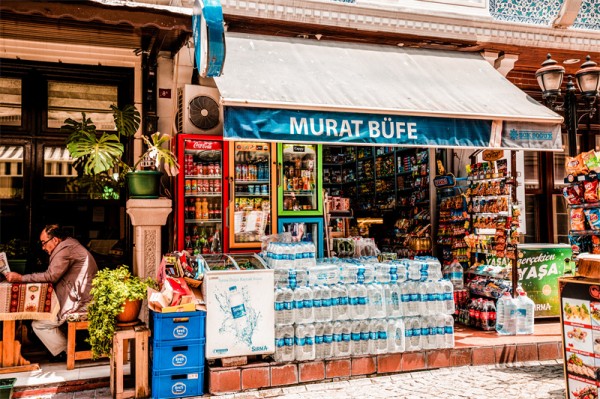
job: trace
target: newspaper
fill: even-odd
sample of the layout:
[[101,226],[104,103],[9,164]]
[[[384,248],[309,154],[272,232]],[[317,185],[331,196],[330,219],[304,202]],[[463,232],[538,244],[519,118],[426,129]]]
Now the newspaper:
[[9,265],[6,254],[5,252],[0,252],[0,273],[5,276],[10,270]]

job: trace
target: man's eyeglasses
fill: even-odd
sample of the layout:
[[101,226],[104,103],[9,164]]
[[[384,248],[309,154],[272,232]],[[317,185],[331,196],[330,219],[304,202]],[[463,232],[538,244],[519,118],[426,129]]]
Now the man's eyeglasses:
[[48,240],[44,241],[40,241],[40,244],[41,248],[44,248],[47,243],[51,241],[54,237],[49,238]]

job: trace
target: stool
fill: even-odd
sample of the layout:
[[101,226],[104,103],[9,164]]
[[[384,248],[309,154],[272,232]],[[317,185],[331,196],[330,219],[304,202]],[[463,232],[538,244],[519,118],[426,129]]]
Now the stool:
[[80,330],[88,330],[88,321],[86,320],[84,321],[68,321],[67,346],[67,370],[73,370],[75,366],[75,360],[87,360],[92,358],[92,354],[91,350],[86,350],[76,351],[76,332]]
[[[149,361],[148,344],[150,331],[145,325],[141,325],[117,330],[113,338],[113,346],[112,355],[110,361],[110,388],[112,396],[116,399],[135,398],[144,398],[149,395],[148,376]],[[123,364],[127,349],[127,342],[132,344],[130,367],[130,373],[135,378],[134,388],[125,390],[123,379]]]

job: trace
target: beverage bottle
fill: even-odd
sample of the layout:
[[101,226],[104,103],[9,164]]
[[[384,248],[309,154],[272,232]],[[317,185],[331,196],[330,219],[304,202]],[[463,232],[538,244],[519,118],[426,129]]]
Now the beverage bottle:
[[474,312],[475,322],[475,327],[480,328],[481,328],[482,325],[481,320],[481,313],[483,301],[481,298],[478,298],[475,304]]
[[468,306],[468,325],[471,326],[475,327],[477,323],[476,314],[477,299],[472,299]]
[[361,320],[353,320],[350,325],[351,336],[350,347],[350,352],[354,355],[358,355],[362,354],[361,343]]
[[443,301],[441,313],[448,314],[454,314],[456,309],[455,308],[454,298],[453,291],[453,287],[452,283],[448,280],[440,280],[439,283],[442,295],[442,303]]
[[[435,319],[436,339],[435,348],[446,348],[445,335],[445,328],[446,318],[448,315],[440,313],[435,315],[434,314]],[[450,318],[454,321],[451,315]]]
[[432,309],[431,308],[431,304],[429,300],[428,289],[429,282],[421,282],[417,284],[418,296],[419,300],[418,315],[428,315]]
[[315,347],[315,358],[318,359],[322,359],[323,357],[323,335],[324,323],[317,322],[312,325],[314,325],[315,333],[315,341],[314,339]]
[[330,286],[325,284],[325,285],[321,286],[321,321],[326,322],[331,322],[333,318],[332,296],[332,292]]
[[401,295],[402,311],[403,316],[411,316],[410,309],[410,305],[409,307],[410,301],[409,283],[407,280],[406,282],[400,283],[399,286],[400,291]]
[[401,293],[399,283],[391,282],[385,285],[384,294],[386,305],[386,314],[388,318],[394,318],[403,316],[402,310]]
[[497,303],[497,309],[496,330],[498,334],[505,335],[516,335],[516,306],[515,302],[508,292],[505,292],[500,298]]
[[406,319],[406,328],[405,332],[406,340],[406,351],[417,351],[421,350],[422,346],[421,341],[421,321],[420,317],[411,317]]
[[370,322],[367,318],[359,321],[360,341],[360,354],[365,355],[370,354],[371,348],[370,339],[371,335],[370,326]]
[[369,315],[368,292],[365,284],[359,283],[355,285],[356,287],[356,305],[353,307],[354,311],[353,319],[368,319]]
[[[285,325],[283,322],[284,318],[284,309],[283,290],[280,288],[276,288],[274,296],[274,316],[275,326]],[[278,342],[276,337],[276,347]]]
[[202,207],[200,198],[196,198],[195,201],[195,219],[201,219],[202,217]]
[[391,318],[387,320],[387,332],[388,344],[387,353],[397,353],[404,352],[405,348],[405,331],[404,322],[402,318]]
[[276,343],[276,351],[273,359],[277,362],[291,362],[295,360],[294,335],[294,329],[293,325],[277,326],[275,331]]
[[243,330],[247,324],[247,314],[244,301],[242,294],[238,289],[237,286],[234,285],[229,287],[229,302],[231,314],[235,324],[238,332]]
[[294,305],[294,323],[299,324],[308,323],[312,323],[314,319],[312,304],[312,291],[309,299],[309,291],[308,287],[297,287],[294,291],[294,297],[293,295]]
[[369,316],[371,319],[375,319],[382,318],[386,317],[385,304],[385,300],[383,292],[383,288],[381,283],[376,282],[374,283],[366,284],[368,294]]
[[421,309],[421,302],[419,292],[419,284],[415,281],[411,281],[407,283],[408,290],[410,297],[408,304],[408,316],[419,316]]
[[450,280],[453,285],[455,290],[460,290],[464,288],[464,279],[463,281],[464,274],[462,266],[456,259],[450,264]]
[[420,317],[421,322],[421,349],[433,349],[433,340],[431,336],[432,330],[431,320],[431,316],[424,316]]
[[452,316],[450,315],[444,315],[444,347],[447,348],[453,348],[455,344],[454,327],[454,320]]
[[351,340],[352,342],[351,333],[351,322],[347,321],[337,322],[334,325],[334,357],[347,357],[352,354],[351,349]]
[[280,324],[285,325],[292,325],[294,321],[293,298],[294,294],[291,288],[287,287],[282,287],[282,296],[281,298],[283,306],[282,315],[280,319]]
[[524,291],[521,291],[516,301],[517,307],[516,334],[533,334],[534,330],[534,312],[535,306],[534,302],[530,299]]
[[322,354],[322,358],[327,359],[333,357],[333,323],[329,322],[325,322],[323,325],[323,335]]
[[349,319],[350,315],[349,301],[348,294],[348,289],[346,285],[341,283],[336,285],[338,291],[339,299],[339,306],[338,304],[337,309],[336,320],[345,320]]
[[322,287],[316,284],[312,288],[313,299],[312,301],[313,305],[314,321],[319,322],[323,321],[322,306]]
[[201,219],[208,219],[208,214],[209,216],[208,209],[208,202],[206,198],[207,197],[204,197],[201,203]]
[[297,361],[314,360],[315,358],[315,328],[313,324],[298,324],[295,329],[295,357]]
[[490,300],[488,304],[488,323],[490,327],[490,330],[495,330],[496,324],[497,313],[495,303],[493,300]]

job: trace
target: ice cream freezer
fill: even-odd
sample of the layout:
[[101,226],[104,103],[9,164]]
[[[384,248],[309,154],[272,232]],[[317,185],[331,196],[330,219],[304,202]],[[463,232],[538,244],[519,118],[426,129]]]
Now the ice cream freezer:
[[205,269],[203,288],[203,294],[207,309],[206,332],[206,359],[213,359],[274,353],[274,279],[273,270],[268,269],[260,257],[253,253],[238,253],[234,254],[206,255],[202,257]]

